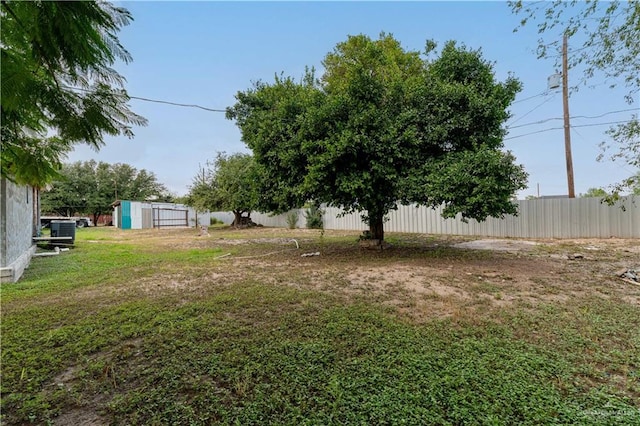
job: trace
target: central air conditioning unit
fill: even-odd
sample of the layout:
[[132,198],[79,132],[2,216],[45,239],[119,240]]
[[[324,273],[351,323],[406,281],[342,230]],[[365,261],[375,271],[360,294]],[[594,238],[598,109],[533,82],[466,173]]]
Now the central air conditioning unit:
[[55,246],[67,246],[74,245],[75,240],[76,222],[75,220],[52,220],[50,224],[51,233],[51,237],[72,237],[56,240],[52,240],[50,245]]

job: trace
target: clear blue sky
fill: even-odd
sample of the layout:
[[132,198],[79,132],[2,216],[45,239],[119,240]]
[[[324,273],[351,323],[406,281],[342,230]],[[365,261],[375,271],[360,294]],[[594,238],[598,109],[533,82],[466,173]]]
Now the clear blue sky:
[[[475,49],[480,47],[485,58],[495,63],[496,78],[504,80],[511,71],[524,85],[510,110],[513,116],[507,124],[511,126],[527,126],[510,129],[504,148],[512,151],[529,174],[529,188],[518,194],[520,198],[536,194],[538,185],[541,195],[567,194],[567,183],[562,116],[562,96],[558,89],[547,94],[547,77],[557,71],[553,60],[536,60],[537,32],[533,26],[514,32],[519,20],[503,2],[121,2],[134,16],[134,22],[120,33],[121,41],[134,57],[133,63],[116,67],[126,78],[129,95],[222,109],[233,104],[235,94],[250,87],[255,80],[271,82],[276,72],[300,78],[306,66],[314,66],[321,71],[324,56],[349,35],[366,34],[375,39],[383,31],[394,35],[407,50],[423,50],[426,39],[434,39],[441,45],[448,40],[455,40]],[[176,195],[184,195],[199,167],[220,152],[248,152],[234,123],[219,113],[134,100],[131,107],[149,120],[149,126],[134,129],[136,136],[132,141],[124,137],[107,138],[105,147],[97,153],[86,146],[78,146],[67,161],[95,160],[113,163],[119,162],[150,171]],[[609,185],[636,172],[622,163],[595,161],[607,126],[574,127],[571,134],[576,194],[583,193],[589,188]],[[638,101],[631,105],[623,101],[624,89],[610,89],[597,75],[590,82],[595,88],[583,87],[569,99],[571,116],[596,116],[614,111],[638,108]],[[575,117],[571,124],[576,126],[630,119],[632,110],[591,119]],[[582,79],[580,71],[569,71],[570,84]],[[522,137],[518,136],[551,128],[559,128]],[[543,123],[527,125],[549,119]]]

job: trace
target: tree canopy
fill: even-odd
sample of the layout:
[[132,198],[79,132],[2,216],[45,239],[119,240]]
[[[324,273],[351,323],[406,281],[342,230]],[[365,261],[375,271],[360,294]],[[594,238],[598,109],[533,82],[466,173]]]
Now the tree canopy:
[[116,35],[120,28],[131,23],[132,17],[127,10],[105,1],[20,1],[2,0],[0,17],[2,50],[1,57],[1,118],[2,122],[0,159],[2,177],[20,183],[41,187],[56,177],[67,152],[77,143],[85,143],[97,149],[104,144],[104,134],[133,136],[132,125],[146,125],[146,119],[132,112],[127,105],[129,98],[123,87],[124,78],[112,68],[117,60],[127,63],[132,59],[129,53],[120,43]]
[[214,162],[207,162],[206,166],[201,168],[198,174],[194,177],[185,201],[189,205],[200,211],[213,211],[217,210],[234,212],[235,218],[233,224],[237,225],[241,224],[243,217],[250,218],[250,213],[257,209],[259,194],[258,190],[260,179],[256,165],[251,155],[239,153],[228,155],[219,152]]
[[502,151],[503,125],[509,116],[507,109],[520,89],[520,83],[510,76],[505,82],[496,82],[491,64],[483,59],[481,53],[449,41],[434,59],[435,43],[427,42],[427,58],[423,59],[418,51],[406,51],[394,37],[383,33],[377,41],[363,35],[351,36],[326,56],[323,62],[325,71],[319,80],[310,69],[300,83],[288,77],[277,76],[273,84],[257,82],[253,87],[236,95],[237,103],[227,110],[227,117],[235,120],[241,131],[243,140],[253,151],[257,163],[264,172],[266,187],[259,200],[260,207],[268,211],[283,211],[300,206],[310,200],[340,207],[347,212],[358,211],[369,226],[373,238],[382,241],[384,216],[399,203],[415,203],[432,206],[445,204],[444,215],[450,217],[462,212],[463,217],[483,220],[487,217],[516,212],[516,206],[510,201],[515,192],[524,187],[526,176],[521,166],[514,165],[513,156]]
[[591,187],[593,188],[588,188],[588,189],[584,194],[580,194],[580,197],[583,198],[597,197],[602,198],[607,197],[609,194],[603,188],[599,188]]
[[116,199],[137,200],[146,200],[151,199],[165,201],[170,201],[171,197],[165,186],[158,182],[155,174],[144,169],[138,170],[130,165],[121,163],[111,164],[91,160],[87,161],[63,164],[59,178],[49,184],[49,189],[41,193],[41,203],[43,211],[68,216],[76,213],[92,215],[95,224],[101,214],[110,214],[112,210],[112,204]]
[[[522,17],[520,26],[525,26],[535,21],[540,36],[538,46],[538,57],[543,58],[555,57],[560,64],[560,56],[551,47],[558,44],[563,35],[574,36],[583,41],[569,52],[568,62],[571,68],[582,67],[584,77],[579,81],[588,86],[588,81],[596,77],[603,78],[611,88],[622,85],[628,89],[625,98],[628,103],[636,102],[640,87],[640,3],[638,0],[604,2],[596,0],[587,2],[554,0],[549,2],[533,2],[511,1],[509,5],[514,13]],[[611,127],[606,133],[611,139],[600,144],[603,151],[598,160],[608,158],[612,160],[625,162],[636,170],[640,170],[640,121],[636,112],[628,122]],[[627,189],[634,191],[635,186],[640,184],[637,173],[612,187],[615,195]],[[579,89],[579,84],[573,89]]]

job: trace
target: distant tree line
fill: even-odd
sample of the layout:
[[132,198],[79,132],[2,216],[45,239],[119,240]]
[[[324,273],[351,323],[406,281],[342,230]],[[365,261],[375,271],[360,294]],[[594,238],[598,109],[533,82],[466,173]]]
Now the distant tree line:
[[44,213],[53,213],[66,216],[80,214],[94,217],[92,222],[97,223],[100,215],[112,213],[112,203],[118,199],[135,200],[143,200],[152,199],[160,201],[172,201],[172,196],[164,185],[158,182],[155,174],[144,169],[139,170],[127,164],[119,163],[113,164],[91,161],[77,162],[63,165],[59,173],[60,177],[51,182],[41,194],[41,208]]

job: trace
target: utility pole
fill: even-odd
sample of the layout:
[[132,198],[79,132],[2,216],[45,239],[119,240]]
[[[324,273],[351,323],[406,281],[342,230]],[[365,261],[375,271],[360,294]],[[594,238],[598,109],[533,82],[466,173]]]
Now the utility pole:
[[571,148],[570,131],[568,91],[568,65],[567,52],[568,38],[566,34],[563,37],[562,66],[562,82],[563,100],[564,122],[564,132],[565,144],[566,162],[568,185],[568,194],[569,198],[575,198],[573,168]]

